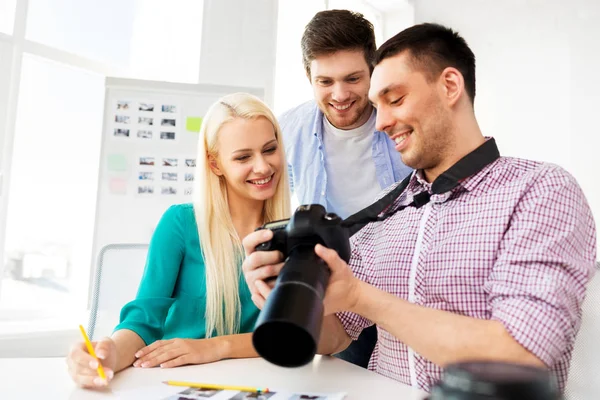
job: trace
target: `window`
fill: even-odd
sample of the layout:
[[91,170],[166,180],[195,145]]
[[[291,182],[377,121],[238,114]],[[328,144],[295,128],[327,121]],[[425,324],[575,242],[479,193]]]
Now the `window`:
[[86,308],[85,296],[78,296],[78,303],[73,300],[78,288],[87,291],[94,221],[104,94],[104,77],[27,54],[23,60],[15,137],[12,157],[11,184],[8,194],[8,206],[5,251],[5,268],[0,297],[0,309],[19,309],[31,311],[42,309],[53,310],[64,314],[75,306]]
[[14,21],[15,12],[16,4],[16,0],[0,0],[0,32],[7,34],[12,34]]
[[28,0],[27,15],[17,14],[17,22],[26,32],[13,32],[17,0],[0,0],[0,174],[4,174],[0,197],[0,332],[19,332],[18,320],[23,320],[23,330],[35,330],[57,326],[57,316],[73,318],[81,314],[70,312],[86,309],[91,263],[105,87],[104,77],[117,71],[122,77],[194,83],[199,81],[200,49],[202,28],[203,0],[174,0],[167,2],[155,0],[107,0],[100,2],[69,0]]
[[153,0],[106,0],[95,2],[75,0],[30,0],[26,35],[27,39],[108,64],[126,70],[129,76],[141,79],[151,79],[194,83],[198,82],[203,2],[191,0],[172,0],[168,2]]

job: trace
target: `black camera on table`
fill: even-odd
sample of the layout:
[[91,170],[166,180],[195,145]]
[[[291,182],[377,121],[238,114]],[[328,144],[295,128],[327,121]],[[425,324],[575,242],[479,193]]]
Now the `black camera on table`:
[[272,229],[273,239],[257,246],[256,250],[261,251],[279,250],[284,256],[284,264],[273,289],[257,320],[252,339],[254,347],[260,356],[276,365],[288,367],[296,367],[304,365],[311,361],[316,353],[324,312],[323,302],[330,275],[330,270],[326,263],[315,254],[314,247],[319,244],[337,251],[340,257],[348,263],[350,256],[349,232],[342,224],[342,219],[334,213],[327,213],[324,207],[318,204],[300,205],[289,220],[282,220],[268,223],[257,229]]
[[426,400],[561,400],[562,396],[555,379],[548,369],[525,365],[492,361],[465,361],[448,365],[445,369],[441,380],[433,386],[430,395]]

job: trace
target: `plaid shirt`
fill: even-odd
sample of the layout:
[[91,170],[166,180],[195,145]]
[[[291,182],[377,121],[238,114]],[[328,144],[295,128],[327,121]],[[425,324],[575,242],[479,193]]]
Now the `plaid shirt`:
[[[580,325],[582,303],[587,283],[593,275],[596,252],[595,226],[587,201],[574,178],[558,166],[513,158],[501,157],[459,184],[455,189],[443,194],[432,194],[430,202],[421,208],[408,207],[383,221],[370,223],[352,237],[352,256],[349,264],[355,275],[361,280],[412,303],[475,318],[500,321],[516,341],[547,364],[555,374],[562,390],[565,384],[575,337]],[[378,326],[378,340],[368,368],[396,380],[427,390],[441,377],[442,368],[424,358],[386,331]],[[413,174],[407,188],[394,204],[403,205],[410,203],[414,195],[424,190],[431,192],[431,185],[423,180],[420,171]],[[371,321],[352,313],[338,314],[348,334],[355,340],[363,329],[371,325]]]

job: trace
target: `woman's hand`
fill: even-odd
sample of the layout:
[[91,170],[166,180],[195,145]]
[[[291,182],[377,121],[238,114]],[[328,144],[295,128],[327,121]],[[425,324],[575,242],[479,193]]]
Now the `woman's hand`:
[[220,360],[224,357],[224,344],[219,337],[207,339],[181,339],[159,340],[139,350],[135,355],[137,359],[133,364],[134,367],[140,367],[145,368],[159,366],[163,368],[169,368],[189,364],[201,364],[208,363]]
[[106,376],[106,380],[100,378],[97,371],[98,361],[88,353],[85,343],[81,342],[74,345],[71,349],[66,359],[69,373],[74,381],[81,387],[90,388],[97,388],[107,386],[114,376],[114,371],[117,364],[117,351],[116,346],[113,340],[108,337],[97,342],[92,342],[96,354],[103,367]]
[[257,251],[255,250],[258,245],[272,239],[273,235],[271,230],[266,229],[251,233],[243,239],[242,243],[244,248],[246,257],[242,265],[242,268],[246,282],[252,295],[251,299],[258,308],[262,309],[266,301],[266,297],[275,284],[276,279],[280,272],[283,266],[283,256],[281,252],[277,251]]

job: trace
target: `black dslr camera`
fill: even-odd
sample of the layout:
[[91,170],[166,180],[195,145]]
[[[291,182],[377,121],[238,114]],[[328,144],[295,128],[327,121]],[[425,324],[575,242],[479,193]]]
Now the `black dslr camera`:
[[274,288],[258,318],[252,338],[253,344],[258,354],[267,360],[279,366],[292,367],[302,366],[312,360],[317,350],[324,310],[323,301],[331,271],[324,261],[315,254],[314,248],[317,243],[336,250],[341,258],[348,262],[350,257],[349,231],[341,225],[342,219],[335,214],[326,212],[323,206],[316,204],[299,206],[290,220],[282,220],[268,223],[257,229],[272,229],[273,239],[260,245],[255,249],[263,251],[278,250],[283,253],[285,262]]
[[446,367],[441,380],[432,387],[431,394],[426,400],[561,400],[562,396],[555,379],[548,369],[524,365],[490,361],[465,361],[452,364]]

